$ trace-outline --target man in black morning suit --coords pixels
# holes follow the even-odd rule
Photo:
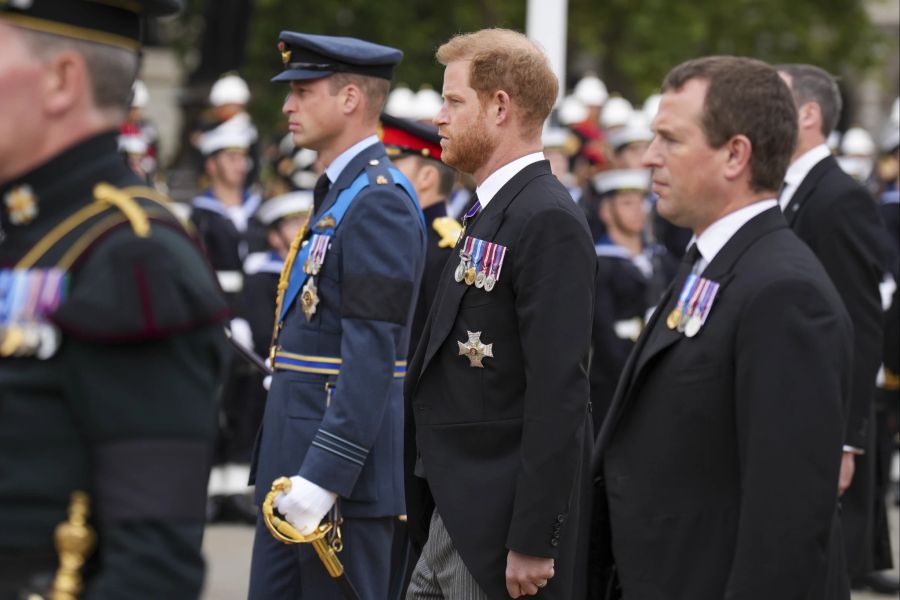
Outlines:
[[[896,579],[892,582],[872,570],[892,568],[891,556],[873,556],[874,539],[888,541],[889,533],[886,519],[879,524],[873,517],[877,509],[884,511],[884,500],[875,497],[874,424],[874,400],[876,376],[881,362],[883,343],[883,313],[879,288],[885,269],[885,234],[876,203],[868,191],[842,170],[824,142],[838,122],[842,101],[838,86],[827,72],[812,65],[782,65],[777,68],[791,89],[798,112],[799,138],[779,201],[789,225],[817,256],[840,294],[854,327],[851,358],[852,382],[844,441],[840,483],[843,528],[847,549],[848,570],[855,586],[879,588],[896,594],[900,587]],[[890,548],[890,542],[879,546]]]
[[[424,546],[406,598],[501,599],[539,594],[545,598],[573,600],[584,596],[589,488],[589,462],[592,442],[587,371],[595,266],[596,262],[586,221],[564,186],[553,176],[541,150],[541,126],[555,101],[558,85],[543,53],[522,34],[506,30],[485,30],[455,37],[437,51],[437,59],[446,66],[443,89],[444,104],[435,121],[440,130],[443,161],[475,176],[478,201],[468,213],[465,232],[443,273],[434,305],[406,379],[407,411],[415,420],[415,436],[406,438],[407,452],[406,476],[408,491],[417,477],[424,477],[436,506],[432,514],[427,498],[406,496],[413,543]]]
[[[663,216],[694,231],[695,239],[678,275],[642,334],[626,366],[609,413],[598,437],[598,472],[606,488],[595,490],[596,514],[608,503],[611,549],[626,600],[757,600],[847,598],[846,582],[836,586],[829,577],[841,575],[840,538],[836,493],[843,431],[842,403],[849,388],[850,322],[835,289],[813,254],[788,228],[775,199],[796,140],[796,114],[790,94],[774,69],[756,60],[728,57],[709,57],[683,63],[668,74],[654,128],[656,136],[643,161],[654,170],[653,184]]]

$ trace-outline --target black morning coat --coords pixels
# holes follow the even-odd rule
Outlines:
[[[546,160],[526,167],[505,184],[469,226],[465,234],[508,247],[498,284],[490,293],[454,279],[460,245],[444,269],[432,311],[409,369],[405,387],[407,418],[415,421],[415,434],[406,439],[407,506],[413,543],[421,547],[426,538],[432,498],[466,567],[491,599],[507,600],[505,573],[508,551],[555,559],[556,575],[540,593],[543,598],[569,600],[584,598],[590,492],[589,465],[592,441],[587,364],[589,350],[596,258],[584,215],[552,173]],[[493,357],[483,358],[484,368],[471,367],[468,357],[460,355],[458,342],[467,342],[469,332],[480,333],[481,343],[492,344]],[[427,483],[413,474],[418,453]]]

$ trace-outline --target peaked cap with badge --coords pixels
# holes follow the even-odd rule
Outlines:
[[[284,65],[284,71],[272,78],[274,82],[317,79],[339,73],[352,73],[391,80],[395,66],[403,59],[403,52],[397,49],[354,38],[328,36],[284,31],[280,33],[278,46]]]
[[[0,183],[0,416],[0,505],[0,598],[60,597],[62,581],[93,598],[187,598],[199,595],[204,577],[201,550],[207,478],[215,428],[216,398],[227,346],[220,324],[229,312],[196,239],[173,216],[167,198],[142,184],[118,155],[115,125],[64,148],[45,161]],[[177,9],[176,2],[37,0],[0,0],[0,24],[120,48],[137,49],[142,17]],[[54,547],[54,530],[65,521],[88,544],[65,556]],[[87,565],[83,571],[68,569],[72,562]]]

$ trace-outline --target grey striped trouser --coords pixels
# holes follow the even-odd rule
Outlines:
[[[436,509],[432,516],[428,538],[413,572],[405,600],[490,600],[469,572],[455,548],[439,514]]]

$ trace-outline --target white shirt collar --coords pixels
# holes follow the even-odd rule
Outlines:
[[[542,151],[538,151],[524,156],[514,160],[501,167],[489,175],[476,190],[476,194],[483,210],[501,188],[513,178],[517,174],[526,167],[532,164],[545,159],[545,157]]]
[[[699,273],[710,263],[732,237],[748,222],[761,213],[779,205],[774,198],[761,200],[730,213],[716,221],[711,225],[698,237],[693,240],[696,244],[702,258],[695,267],[695,271]]]
[[[779,198],[779,206],[784,210],[798,187],[815,165],[831,154],[831,152],[827,145],[823,143],[809,150],[794,161],[789,167],[785,175],[785,186],[783,191]]]
[[[373,134],[350,147],[342,153],[329,164],[325,171],[330,182],[335,183],[344,169],[357,155],[370,146],[379,142],[379,138]]]

